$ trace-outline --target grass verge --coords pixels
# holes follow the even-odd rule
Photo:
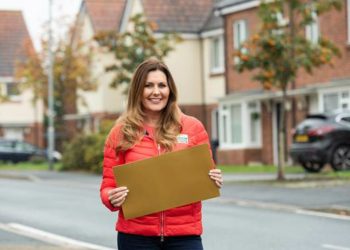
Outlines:
[[[0,162],[0,170],[22,171],[25,170],[48,170],[49,168],[49,166],[47,162],[36,163],[30,162],[21,162],[16,164],[10,163],[6,163]],[[61,163],[55,163],[54,166],[54,170],[58,171],[61,170]]]

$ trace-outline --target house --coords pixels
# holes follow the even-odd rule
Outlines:
[[[234,64],[233,51],[250,36],[257,32],[259,27],[259,20],[257,14],[260,1],[246,0],[224,0],[216,5],[216,12],[224,18],[225,60],[226,96],[219,100],[219,135],[220,145],[218,153],[219,164],[246,164],[250,162],[259,162],[267,164],[277,164],[278,160],[277,150],[278,146],[277,132],[279,127],[278,120],[281,108],[281,93],[263,90],[259,83],[252,80],[252,75],[249,71],[241,74],[234,70]],[[305,36],[312,41],[316,41],[322,35],[332,40],[341,51],[342,57],[334,59],[334,67],[326,66],[314,70],[313,75],[309,75],[303,71],[300,71],[295,83],[287,92],[290,99],[287,106],[287,130],[289,131],[309,113],[327,112],[340,109],[350,109],[350,103],[350,6],[350,0],[345,0],[341,11],[332,11],[318,17],[314,12],[315,22],[305,29]],[[287,133],[289,144],[291,140],[291,133]]]
[[[217,100],[224,95],[224,68],[223,31],[221,18],[213,14],[213,8],[215,1],[211,0],[193,1],[181,1],[159,0],[84,0],[79,11],[77,23],[78,31],[74,39],[76,41],[90,41],[96,50],[93,71],[98,83],[98,91],[80,93],[85,101],[85,105],[78,104],[78,114],[67,115],[67,119],[86,119],[89,128],[96,128],[102,119],[109,117],[116,117],[125,109],[126,99],[123,93],[123,88],[111,89],[109,85],[112,75],[103,71],[105,67],[115,60],[112,54],[102,50],[96,42],[92,41],[92,37],[99,32],[112,30],[118,32],[125,32],[130,26],[129,18],[141,12],[150,21],[157,23],[158,28],[154,35],[161,35],[168,32],[176,32],[183,38],[183,42],[177,44],[175,49],[164,60],[169,67],[175,79],[179,92],[179,103],[183,112],[197,117],[204,123],[214,139],[217,133]]]
[[[43,105],[41,101],[33,102],[33,93],[29,90],[19,92],[18,83],[15,79],[14,75],[17,61],[18,62],[26,59],[26,50],[30,50],[35,51],[21,11],[7,11],[0,10],[0,96],[4,97],[0,104],[0,137],[5,138],[23,140],[41,146],[44,144],[43,121]]]

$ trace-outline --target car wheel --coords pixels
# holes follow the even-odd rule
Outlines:
[[[335,149],[332,156],[332,160],[331,164],[332,168],[336,171],[346,170],[350,170],[350,146],[348,145],[341,145]]]
[[[310,161],[306,161],[301,163],[303,167],[305,170],[306,171],[312,173],[316,173],[320,172],[323,167],[325,164],[322,162]]]

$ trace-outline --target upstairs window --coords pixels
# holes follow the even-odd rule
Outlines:
[[[6,97],[10,98],[10,100],[15,100],[19,95],[20,94],[19,89],[18,83],[12,82],[8,82],[4,83],[0,83],[0,95]]]
[[[320,34],[319,33],[319,27],[318,18],[317,14],[315,10],[312,10],[311,16],[313,20],[313,22],[306,26],[305,29],[305,33],[306,37],[311,43],[316,44],[318,43]]]
[[[241,48],[241,52],[244,53],[248,52],[245,50],[247,49],[242,48],[241,47],[243,43],[247,40],[248,36],[247,23],[245,20],[237,20],[239,21],[235,21],[233,25],[233,46],[235,50],[239,50]],[[235,57],[235,63],[238,63],[238,57]]]
[[[224,70],[224,51],[223,36],[219,36],[211,39],[211,45],[210,62],[211,66],[210,64],[211,73],[222,73]]]

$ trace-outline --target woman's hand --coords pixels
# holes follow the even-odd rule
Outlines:
[[[113,189],[112,189],[108,191],[108,198],[111,204],[115,207],[120,207],[124,202],[129,191],[127,188],[128,187],[118,187]]]
[[[214,180],[216,185],[220,188],[223,186],[223,177],[220,169],[213,169],[209,171],[209,175],[212,180]]]

